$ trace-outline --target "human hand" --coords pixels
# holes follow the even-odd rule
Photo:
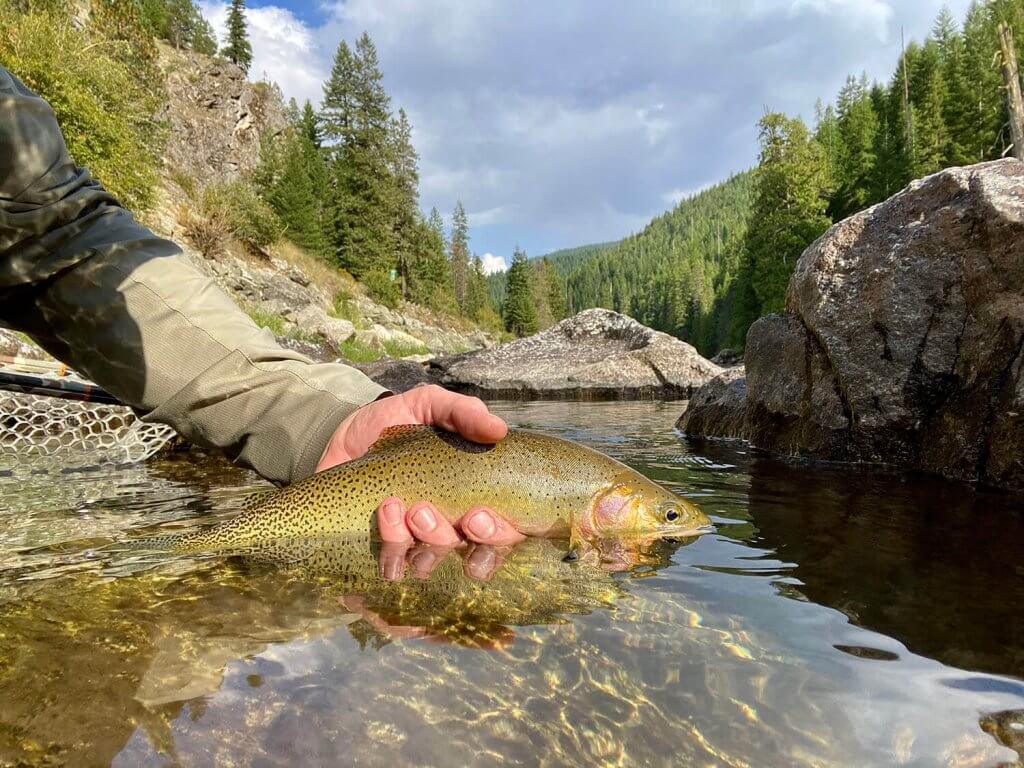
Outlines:
[[[526,539],[510,523],[489,508],[476,506],[452,524],[428,502],[420,501],[407,508],[401,499],[389,496],[377,509],[378,530],[383,544],[380,554],[381,576],[393,580],[403,578],[407,564],[412,566],[415,575],[425,578],[437,563],[453,548],[462,545],[466,539],[470,544],[465,559],[465,573],[471,578],[487,580],[500,565],[509,547]],[[416,541],[429,546],[410,551]]]
[[[388,427],[409,424],[433,425],[459,434],[466,439],[481,443],[496,443],[506,436],[508,427],[503,420],[489,412],[486,406],[480,399],[450,392],[436,385],[415,388],[402,394],[384,398],[363,406],[346,419],[334,433],[317,466],[319,471],[362,456]],[[416,502],[407,512],[403,500],[392,498],[384,501],[378,511],[378,526],[383,542],[411,545],[414,540],[441,547],[452,547],[466,539],[479,544],[506,547],[525,538],[506,521],[491,510],[482,507],[471,509],[452,525],[429,504]]]
[[[403,425],[433,425],[454,433],[474,442],[489,444],[497,443],[507,435],[508,427],[502,419],[490,413],[486,405],[480,399],[451,392],[435,384],[415,388],[401,394],[384,397],[361,407],[342,422],[331,437],[316,468],[318,472],[362,456],[387,428]]]

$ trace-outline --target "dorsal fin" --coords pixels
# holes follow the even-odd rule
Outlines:
[[[415,424],[406,424],[404,425],[397,425],[386,428],[368,450],[368,452],[372,452],[382,450],[404,442],[414,435],[420,434],[425,431],[433,431],[433,428],[427,426]]]

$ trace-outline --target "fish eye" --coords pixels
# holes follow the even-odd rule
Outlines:
[[[679,519],[679,511],[674,507],[669,507],[665,513],[665,517],[666,521],[670,522],[674,522]]]

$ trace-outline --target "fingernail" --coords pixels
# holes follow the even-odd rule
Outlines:
[[[467,525],[471,533],[480,538],[490,538],[495,532],[495,525],[491,515],[486,512],[481,511],[470,516]]]
[[[417,511],[412,518],[412,523],[418,528],[424,532],[428,532],[432,531],[436,528],[437,524],[434,514],[429,508],[425,507]]]
[[[381,508],[381,514],[385,523],[390,526],[397,526],[402,522],[403,512],[401,505],[397,502],[388,502]]]

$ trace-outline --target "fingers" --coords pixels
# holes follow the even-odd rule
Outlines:
[[[380,576],[384,579],[390,581],[397,581],[404,578],[406,573],[407,553],[412,545],[411,541],[398,543],[392,542],[384,542],[381,546],[378,556],[378,564]]]
[[[404,503],[398,497],[389,497],[382,502],[377,509],[377,520],[378,530],[382,541],[390,543],[411,543],[413,538],[406,523],[406,512]]]
[[[460,543],[461,539],[450,522],[441,515],[437,511],[430,503],[421,501],[413,505],[406,514],[406,522],[410,531],[415,539],[426,544],[443,547],[452,547]]]
[[[496,548],[488,545],[472,545],[464,561],[464,572],[466,576],[472,579],[483,581],[489,580],[504,562],[508,550]]]
[[[437,565],[445,559],[452,551],[452,547],[441,547],[429,545],[421,545],[414,549],[409,559],[409,565],[413,576],[420,579],[427,579]]]
[[[506,436],[508,427],[502,419],[490,413],[487,407],[480,399],[451,392],[437,386],[418,387],[402,395],[410,402],[413,413],[422,423],[435,425],[457,433],[469,440],[482,443],[496,443]]]
[[[526,537],[515,529],[511,524],[492,510],[485,507],[477,507],[469,511],[459,522],[459,528],[468,539],[479,544],[486,544],[494,546],[510,546],[523,541]]]

